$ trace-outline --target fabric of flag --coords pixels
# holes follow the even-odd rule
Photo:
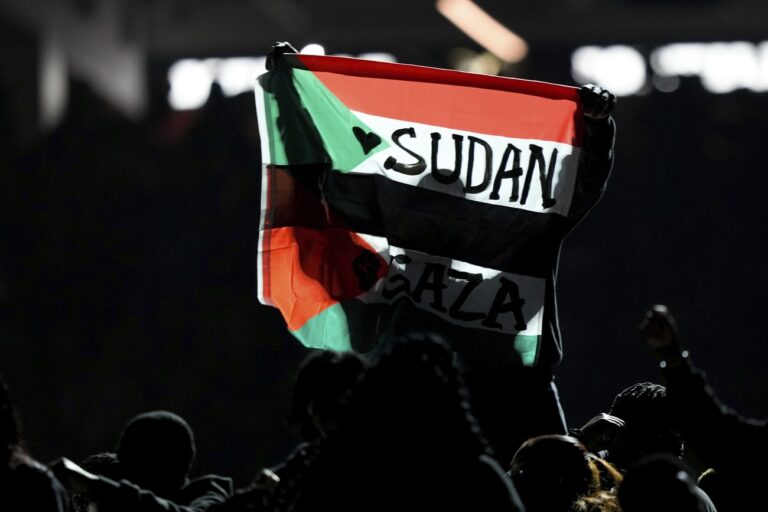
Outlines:
[[[262,154],[261,214],[258,253],[258,294],[261,302],[279,308],[291,332],[307,347],[366,352],[375,348],[378,338],[399,324],[434,330],[490,360],[510,360],[529,367],[540,363],[541,339],[556,328],[554,277],[562,238],[594,202],[596,193],[578,181],[583,126],[576,87],[422,67],[338,57],[285,54],[276,59],[273,67],[258,79],[256,99]]]

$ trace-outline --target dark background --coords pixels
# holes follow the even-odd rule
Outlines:
[[[138,412],[164,407],[185,416],[196,432],[199,450],[196,473],[232,474],[242,486],[259,467],[277,462],[296,440],[284,430],[291,379],[306,351],[286,333],[280,314],[256,303],[254,270],[258,220],[259,169],[252,94],[225,99],[214,95],[199,112],[172,113],[164,106],[166,68],[179,58],[263,55],[275,40],[323,43],[329,53],[391,52],[402,62],[447,67],[455,47],[479,48],[436,12],[432,1],[348,2],[272,1],[0,1],[0,369],[16,395],[31,452],[43,462],[64,454],[74,459],[113,448],[124,422]],[[764,330],[768,302],[766,169],[764,158],[768,94],[741,90],[719,96],[704,91],[698,78],[684,78],[678,91],[620,98],[615,114],[619,130],[614,171],[605,197],[563,244],[558,285],[565,358],[557,376],[568,421],[575,426],[609,407],[613,396],[630,383],[660,378],[651,358],[638,339],[635,328],[647,306],[658,301],[671,306],[694,356],[724,400],[747,416],[768,416],[768,354]],[[647,56],[655,46],[679,41],[760,41],[768,31],[768,14],[761,2],[679,2],[578,0],[543,2],[478,2],[529,41],[531,52],[523,63],[508,70],[516,76],[571,84],[570,53],[581,44],[629,44]],[[46,122],[38,96],[45,78],[40,66],[52,49],[66,58],[69,101],[64,115]],[[102,99],[110,71],[127,53],[138,57],[138,82],[145,88],[140,108]],[[103,22],[104,9],[115,14],[111,22]]]

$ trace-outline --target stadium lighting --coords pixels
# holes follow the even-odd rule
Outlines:
[[[729,42],[694,43],[672,43],[655,48],[650,54],[649,63],[653,72],[650,82],[658,91],[672,92],[680,86],[680,77],[698,77],[706,91],[717,94],[729,93],[739,89],[746,89],[756,92],[768,92],[768,41],[757,43],[735,41]],[[592,81],[611,89],[618,95],[641,94],[648,88],[640,85],[641,79],[645,81],[645,59],[635,50],[625,46],[600,47],[586,46],[577,49],[572,55],[572,74],[578,82]]]
[[[697,43],[676,43],[663,46],[653,51],[650,60],[651,65],[655,73],[662,76],[691,76],[698,75],[704,67],[704,61],[705,45]]]
[[[168,100],[171,107],[176,110],[184,110],[195,109],[203,106],[208,98],[214,77],[210,66],[203,61],[195,59],[185,59],[175,62],[170,68],[168,74],[170,85]]]
[[[266,71],[266,58],[261,57],[259,58],[233,58],[221,59],[215,73],[215,79],[220,85],[225,96],[233,96],[248,91],[252,91],[255,78]]]
[[[437,0],[436,7],[439,12],[472,39],[498,58],[509,63],[514,63],[522,61],[528,53],[528,45],[522,38],[501,24],[471,0]]]
[[[708,90],[714,93],[727,93],[742,88],[754,89],[758,88],[759,62],[755,46],[749,43],[736,42],[732,43],[718,43],[709,45],[705,55],[704,67],[701,74],[702,85]]]
[[[616,45],[607,47],[587,46],[577,49],[572,56],[572,74],[575,80],[580,83],[595,83],[610,90],[617,96],[627,96],[641,93],[646,85],[646,65],[643,56],[636,50],[630,46]]]
[[[319,44],[315,43],[310,43],[303,47],[300,51],[301,54],[316,55],[325,55],[325,50],[323,46]]]
[[[392,54],[384,52],[370,52],[366,53],[363,53],[358,56],[358,58],[369,60],[394,63],[397,62],[396,57]]]
[[[716,42],[714,43],[693,43],[665,45],[655,50],[651,56],[651,64],[655,72],[662,76],[699,76],[705,89],[714,93],[727,93],[744,87],[759,93],[768,90],[768,43],[764,42],[758,45],[747,42]]]
[[[170,90],[168,100],[171,107],[176,110],[188,110],[200,108],[205,104],[209,96],[211,85],[216,81],[221,87],[222,93],[227,97],[253,90],[254,82],[258,76],[266,72],[266,56],[244,57],[197,59],[184,59],[177,61],[170,66],[168,73],[168,80],[170,84]],[[381,52],[360,53],[359,58],[389,62],[397,62],[396,57],[392,54]],[[307,45],[301,52],[325,51],[320,45]]]

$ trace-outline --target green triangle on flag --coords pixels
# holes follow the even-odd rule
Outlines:
[[[375,154],[391,145],[386,140],[376,133],[342,102],[309,70],[291,67],[286,59],[280,59],[274,70],[260,78],[260,84],[265,93],[265,106],[270,143],[271,163],[277,165],[292,165],[328,163],[333,170],[347,173]]]

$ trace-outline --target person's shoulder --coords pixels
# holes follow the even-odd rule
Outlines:
[[[14,461],[9,477],[10,502],[13,502],[14,496],[19,497],[29,510],[52,511],[59,511],[64,510],[67,502],[66,494],[62,486],[52,473],[47,467],[28,457],[24,457]]]
[[[12,464],[11,474],[13,479],[19,482],[52,482],[56,479],[48,468],[31,458],[25,457],[16,459]]]

